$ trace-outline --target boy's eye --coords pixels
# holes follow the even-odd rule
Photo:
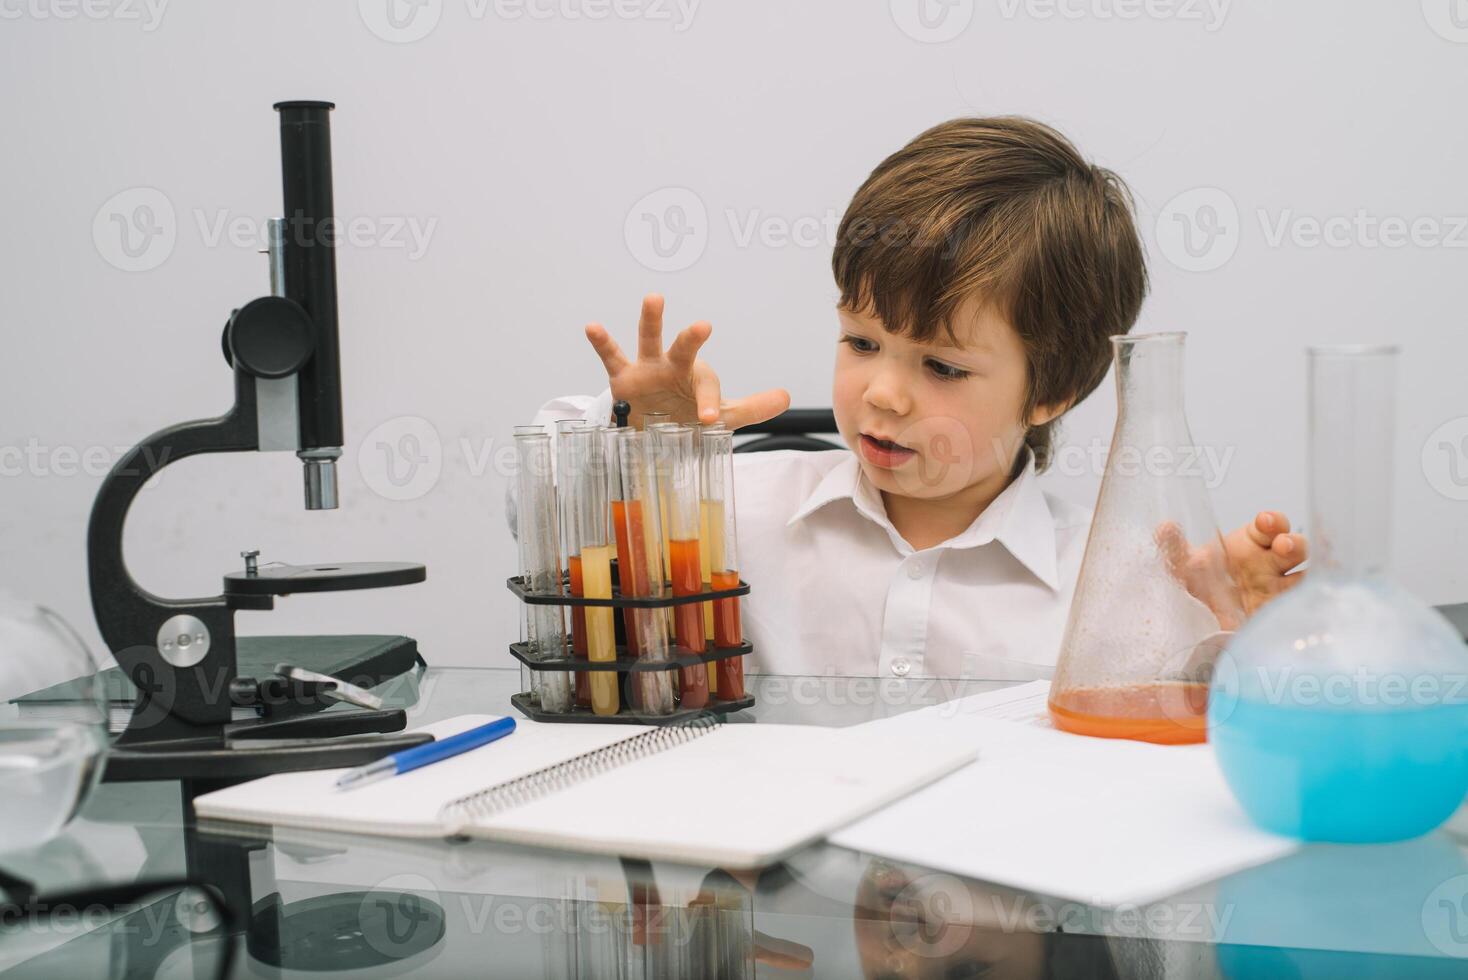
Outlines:
[[[862,353],[870,353],[876,350],[876,345],[870,341],[863,338],[850,335],[842,336],[841,342],[851,347],[855,352]]]
[[[960,380],[968,377],[971,372],[937,361],[930,360],[928,363],[930,367],[941,380]]]

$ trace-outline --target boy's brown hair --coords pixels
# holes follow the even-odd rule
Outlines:
[[[1017,332],[1026,350],[1028,378],[1025,416],[1038,406],[1072,406],[1092,392],[1104,377],[1111,359],[1110,336],[1127,332],[1136,321],[1147,287],[1143,250],[1132,216],[1132,199],[1124,183],[1111,171],[1090,165],[1064,136],[1042,123],[1019,117],[961,118],[932,127],[882,162],[858,189],[840,224],[832,265],[844,309],[877,315],[886,329],[920,342],[931,341],[941,328],[956,345],[952,319],[960,304],[976,294],[995,302]],[[1026,439],[1041,470],[1049,464],[1055,421],[1028,429]]]

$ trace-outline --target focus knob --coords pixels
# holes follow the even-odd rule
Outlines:
[[[287,377],[299,371],[310,359],[314,352],[315,336],[311,317],[297,302],[283,297],[269,296],[255,299],[233,313],[225,329],[224,344],[226,358],[231,365],[255,377],[274,379]]]

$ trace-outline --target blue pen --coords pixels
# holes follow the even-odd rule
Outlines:
[[[513,717],[505,717],[450,737],[402,751],[345,772],[337,779],[336,788],[343,789],[358,787],[394,775],[410,771],[456,755],[499,739],[512,733],[517,726]]]

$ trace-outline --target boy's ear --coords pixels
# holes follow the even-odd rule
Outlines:
[[[1026,424],[1032,428],[1042,426],[1058,418],[1071,408],[1074,400],[1066,400],[1058,403],[1038,406],[1032,410]]]

